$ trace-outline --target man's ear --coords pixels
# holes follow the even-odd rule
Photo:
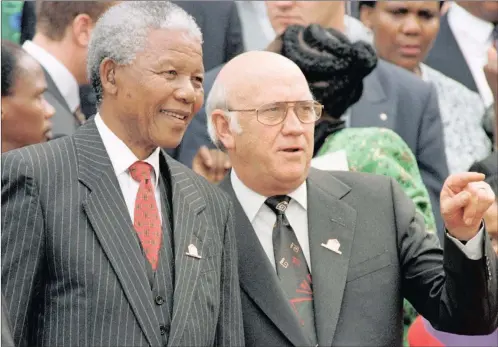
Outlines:
[[[91,18],[88,14],[78,14],[74,19],[71,26],[73,36],[74,40],[78,46],[83,47],[88,47],[90,41],[91,33],[95,24]]]
[[[217,109],[211,113],[211,118],[216,135],[219,140],[227,150],[235,149],[235,141],[234,134],[230,126],[230,121],[223,110]]]
[[[375,9],[374,7],[363,5],[360,9],[360,19],[363,24],[371,30],[373,25],[372,21],[372,17],[374,14]]]
[[[112,59],[108,58],[104,58],[100,65],[99,69],[100,75],[101,84],[103,89],[107,94],[116,95],[118,90],[117,86],[115,72],[116,74],[117,65]]]

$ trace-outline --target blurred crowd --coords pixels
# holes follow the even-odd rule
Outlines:
[[[214,81],[225,64],[244,52],[260,50],[280,54],[297,64],[306,78],[314,97],[323,107],[320,118],[315,124],[312,166],[325,170],[344,170],[388,176],[397,181],[423,218],[426,228],[443,242],[445,229],[440,212],[440,195],[444,182],[450,174],[472,171],[484,173],[489,184],[498,193],[498,1],[173,1],[193,17],[202,31],[204,103],[188,127],[178,147],[165,149],[169,155],[212,183],[219,183],[230,171],[232,164],[208,121],[222,92]],[[99,86],[91,77],[87,64],[90,53],[88,49],[95,23],[116,2],[78,1],[1,1],[2,37],[1,58],[2,68],[1,135],[2,153],[23,147],[71,135],[97,113]],[[492,345],[498,335],[482,336],[458,336],[437,331],[405,300],[404,307],[404,342],[406,346],[466,345]],[[498,253],[498,206],[496,202],[485,214],[486,228]],[[303,109],[314,105],[300,105]]]

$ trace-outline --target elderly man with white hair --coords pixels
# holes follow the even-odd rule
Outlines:
[[[202,35],[194,20],[179,7],[167,2],[123,2],[109,9],[96,24],[89,47],[88,69],[92,84],[98,97],[99,113],[72,135],[45,144],[12,151],[2,157],[2,218],[1,251],[3,295],[9,300],[15,346],[242,346],[243,338],[232,205],[224,193],[166,155],[160,148],[173,148],[178,145],[188,124],[203,102]]]

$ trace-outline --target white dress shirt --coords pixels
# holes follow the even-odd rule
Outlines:
[[[448,11],[448,19],[449,25],[461,50],[469,68],[475,81],[479,92],[486,108],[493,104],[493,96],[490,88],[482,68],[487,64],[487,53],[493,42],[492,38],[493,24],[485,21],[471,14],[461,7],[455,2]]]
[[[28,40],[24,42],[22,47],[26,51],[39,62],[42,67],[46,70],[54,82],[61,94],[64,98],[72,113],[76,111],[80,104],[79,86],[75,78],[65,66],[51,54],[31,41]]]
[[[243,209],[252,225],[259,240],[268,258],[276,271],[272,238],[273,226],[276,222],[276,215],[265,203],[267,197],[260,195],[249,188],[239,179],[234,170],[231,171],[231,182],[235,193]],[[291,199],[285,213],[288,220],[295,233],[311,272],[310,253],[308,231],[307,192],[306,182],[305,182],[293,192],[288,195]]]
[[[272,239],[273,227],[276,221],[276,215],[265,203],[267,197],[261,195],[255,192],[245,185],[238,177],[234,169],[231,172],[231,183],[236,196],[251,224],[265,252],[276,272],[273,243]],[[311,274],[312,270],[310,255],[307,202],[307,187],[306,181],[294,191],[288,195],[291,199],[285,213],[288,220],[295,233],[309,267]],[[474,260],[482,259],[482,248],[484,232],[482,228],[477,235],[465,244],[448,234],[447,235],[468,258]]]
[[[133,179],[129,173],[129,167],[139,160],[122,140],[117,137],[107,126],[98,112],[95,117],[95,123],[99,132],[114,169],[126,204],[132,221],[134,221],[134,211],[136,198],[139,187],[139,183]],[[160,191],[158,182],[159,180],[159,163],[160,149],[158,148],[144,161],[153,167],[152,178],[155,189],[155,197],[161,220],[162,222],[161,204]]]

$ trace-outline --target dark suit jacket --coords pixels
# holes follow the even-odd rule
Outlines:
[[[170,328],[161,327],[159,316],[165,314],[158,297],[153,297],[147,276],[146,263],[113,168],[95,124],[92,119],[74,134],[43,144],[12,151],[2,155],[2,284],[14,327],[14,337],[17,345],[42,346],[145,346],[240,346],[243,339],[233,222],[233,207],[224,193],[169,157],[162,156],[161,174],[170,176],[173,233],[163,235],[173,240],[174,257],[172,290],[161,294],[169,297],[173,303]],[[198,259],[185,255],[190,244],[196,245],[202,258]],[[159,266],[154,276],[163,276]]]
[[[446,14],[441,18],[440,29],[433,47],[426,58],[425,63],[431,67],[441,72],[451,78],[461,83],[474,92],[478,92],[477,86],[469,67],[450,27],[447,14]]]
[[[489,334],[498,327],[497,257],[486,236],[483,259],[477,261],[469,260],[450,239],[445,241],[444,256],[436,236],[425,232],[423,218],[415,212],[415,206],[394,180],[383,176],[344,172],[331,173],[312,169],[307,181],[309,240],[314,298],[315,320],[319,346],[400,346],[402,342],[402,305],[404,296],[439,330],[465,334]],[[220,186],[232,196],[235,208],[236,234],[239,256],[239,271],[246,346],[310,346],[279,284],[277,276],[233,190],[229,175]],[[330,239],[337,239],[340,243],[340,255],[321,246]]]
[[[174,1],[172,2],[181,7],[195,19],[203,34],[203,59],[205,71],[209,70],[228,61],[244,51],[241,26],[236,4],[232,1]]]
[[[53,137],[55,138],[67,135],[72,135],[76,131],[79,126],[78,122],[71,111],[67,103],[49,73],[42,67],[44,72],[47,84],[47,90],[44,94],[45,99],[55,108],[55,113],[51,120]]]
[[[449,174],[444,149],[444,138],[436,91],[432,85],[426,83],[406,70],[384,61],[379,61],[377,68],[364,80],[364,91],[360,100],[351,108],[351,127],[383,127],[391,129],[400,135],[414,153],[424,182],[429,192],[433,209],[438,227],[439,235],[442,241],[444,228],[440,215],[439,202],[439,195],[445,180]],[[207,131],[205,110],[203,108],[192,121],[188,128],[175,156],[179,161],[191,167],[193,158],[202,144],[212,148],[216,147],[210,141]],[[222,66],[220,66],[206,74],[205,83],[205,95],[208,95],[214,81]],[[385,121],[379,117],[383,112],[388,116]]]
[[[469,171],[474,172],[478,172],[482,173],[486,175],[486,181],[492,188],[495,194],[498,196],[498,152],[494,151],[486,158],[472,165]]]

